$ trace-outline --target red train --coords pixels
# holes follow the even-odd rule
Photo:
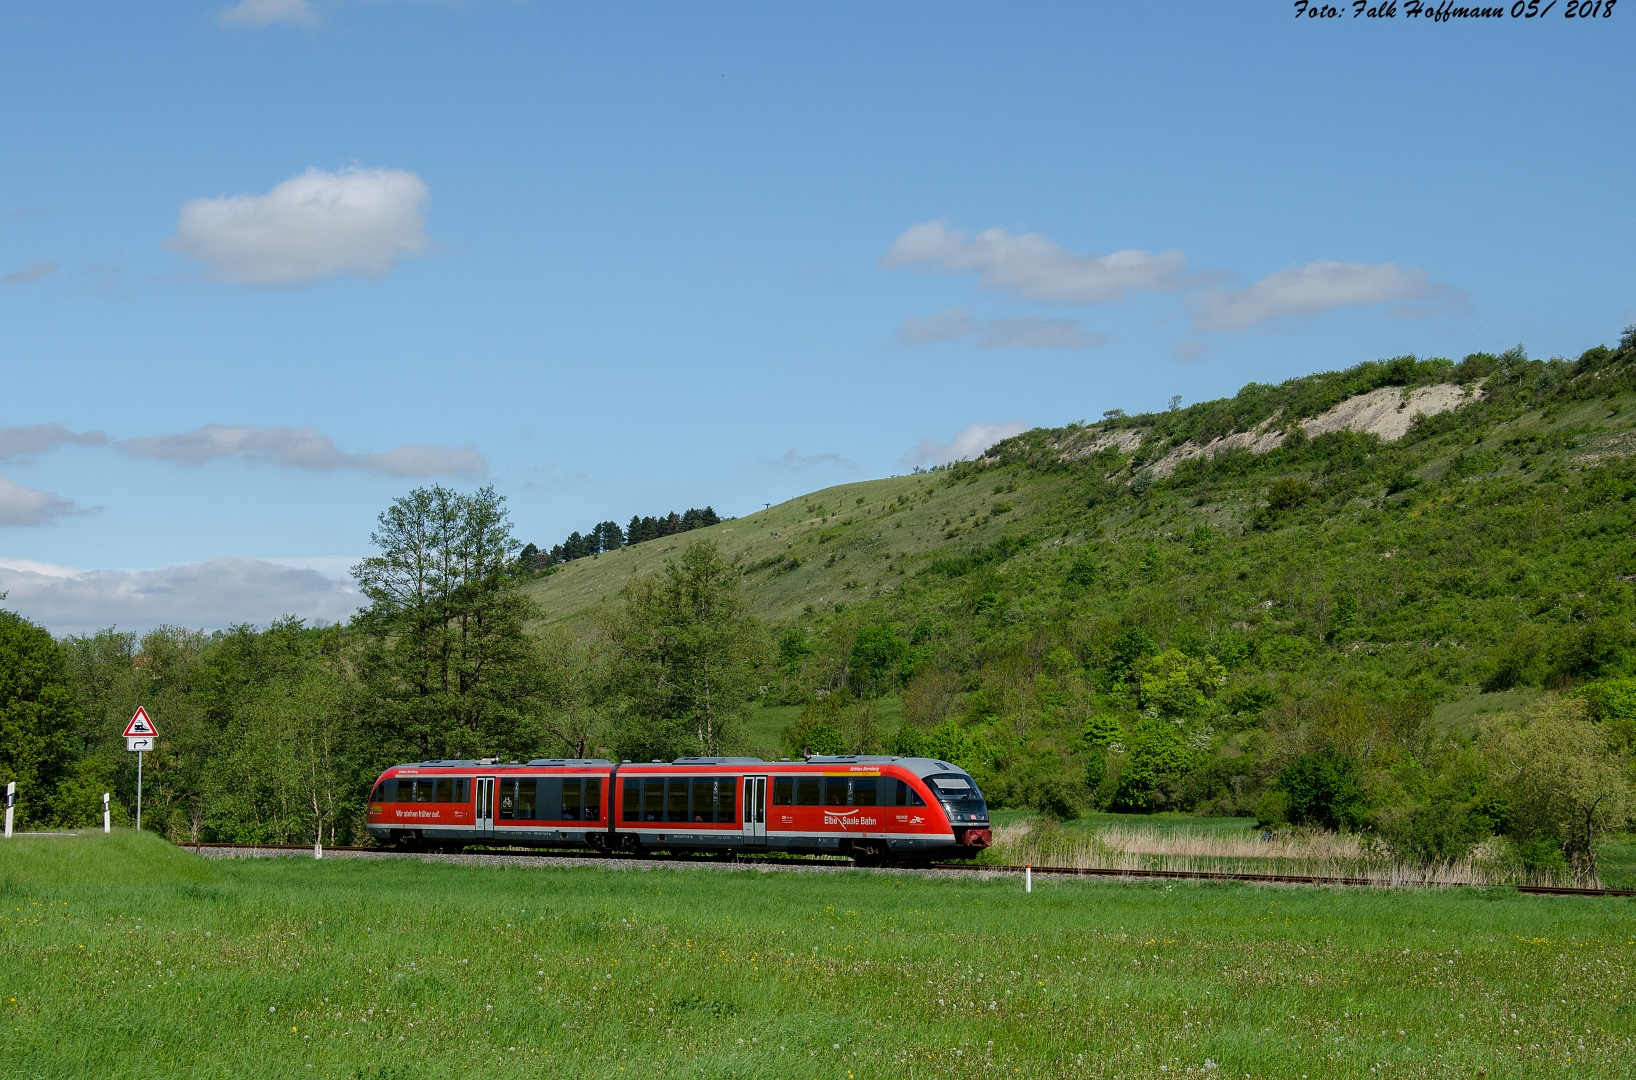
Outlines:
[[[756,852],[765,851],[842,854],[866,863],[927,856],[971,857],[992,842],[989,817],[982,795],[970,775],[950,763],[933,759],[873,756],[815,756],[803,760],[770,762],[749,757],[693,757],[664,762],[614,764],[604,759],[536,759],[526,764],[444,760],[398,765],[384,772],[370,798],[366,828],[378,841],[409,849],[449,849],[471,844],[590,847],[603,850]]]

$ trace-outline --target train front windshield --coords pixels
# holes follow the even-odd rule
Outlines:
[[[956,774],[930,776],[927,780],[952,822],[986,822],[988,818],[986,805],[980,792],[969,777]]]

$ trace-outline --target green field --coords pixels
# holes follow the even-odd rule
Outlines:
[[[7,1077],[186,1077],[726,1076],[799,1078],[1176,1076],[1291,1077],[1629,1075],[1636,1073],[1630,970],[1636,963],[1636,909],[1629,900],[1525,897],[1506,890],[1349,891],[1222,885],[1150,885],[1042,880],[1025,896],[1017,881],[856,872],[833,874],[478,867],[407,860],[202,860],[155,839],[128,835],[17,839],[0,847],[0,1059]]]

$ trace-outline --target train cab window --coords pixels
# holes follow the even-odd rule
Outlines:
[[[666,821],[684,822],[689,820],[689,791],[691,784],[688,778],[670,778],[668,782],[666,810]]]
[[[827,777],[824,782],[824,805],[833,806],[849,806],[849,795],[850,777]]]
[[[646,778],[643,782],[642,811],[641,820],[645,822],[664,821],[665,783],[664,778]]]
[[[892,804],[899,806],[925,806],[924,799],[906,782],[902,780],[897,780],[889,782],[895,785],[895,790]]]
[[[850,805],[855,806],[877,806],[877,778],[871,777],[854,777],[852,783],[853,790]]]
[[[775,777],[773,783],[773,794],[772,803],[776,806],[784,806],[793,805],[794,799],[794,781],[792,777]]]
[[[601,779],[588,779],[584,781],[583,791],[582,820],[589,821],[601,821]]]
[[[796,783],[796,805],[811,806],[820,805],[820,792],[821,778],[814,776],[799,776]]]
[[[715,780],[711,778],[695,778],[692,783],[691,821],[703,823],[715,821]]]
[[[641,820],[640,802],[641,798],[641,781],[637,779],[625,779],[623,787],[623,819],[628,822]]]

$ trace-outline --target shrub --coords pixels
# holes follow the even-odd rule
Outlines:
[[[1059,779],[1047,779],[1037,785],[1033,795],[1033,807],[1047,817],[1060,821],[1072,821],[1080,815],[1080,807],[1067,785]]]
[[[1316,825],[1332,829],[1356,830],[1366,822],[1367,814],[1361,783],[1361,769],[1356,759],[1334,747],[1325,747],[1305,754],[1278,774],[1274,787],[1288,796],[1288,814],[1290,823]]]
[[[1145,812],[1161,809],[1173,802],[1175,786],[1194,765],[1197,755],[1185,742],[1176,726],[1165,720],[1142,718],[1131,735],[1115,786],[1113,802],[1120,809]]]
[[[1315,488],[1306,481],[1292,478],[1286,478],[1276,481],[1270,488],[1268,494],[1268,505],[1271,510],[1280,512],[1294,509],[1302,505],[1316,494]]]

